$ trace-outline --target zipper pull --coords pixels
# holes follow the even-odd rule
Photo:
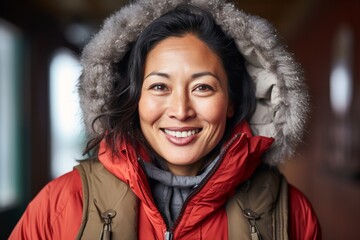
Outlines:
[[[165,234],[165,240],[172,240],[173,238],[173,233],[169,231],[166,231]]]
[[[256,220],[257,220],[261,217],[250,209],[245,209],[243,212],[245,217],[249,220],[250,226],[250,231],[251,239],[254,240],[262,240],[261,235],[256,224]]]

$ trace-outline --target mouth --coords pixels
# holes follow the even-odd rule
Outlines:
[[[171,130],[163,128],[161,130],[166,134],[172,136],[172,137],[181,138],[185,138],[190,137],[200,132],[201,132],[202,129],[201,128],[188,130],[178,131]]]

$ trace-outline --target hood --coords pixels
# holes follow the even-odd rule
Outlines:
[[[196,5],[211,12],[216,21],[226,33],[234,39],[239,50],[245,58],[247,69],[255,84],[256,89],[257,107],[249,122],[254,135],[259,135],[274,138],[275,142],[264,157],[266,162],[271,165],[276,165],[282,162],[293,154],[297,145],[301,141],[308,109],[308,95],[303,80],[302,70],[293,57],[279,41],[273,27],[264,19],[244,13],[236,8],[234,4],[227,3],[222,0],[138,0],[124,7],[105,20],[103,27],[84,48],[81,58],[83,73],[79,80],[79,87],[80,103],[86,128],[90,136],[95,134],[92,129],[92,122],[96,116],[102,113],[102,108],[108,97],[113,90],[113,83],[115,75],[111,69],[112,63],[117,62],[124,56],[128,49],[130,43],[134,42],[141,31],[151,22],[166,12],[180,4],[191,4]],[[95,126],[96,131],[103,132],[103,127],[99,120]]]

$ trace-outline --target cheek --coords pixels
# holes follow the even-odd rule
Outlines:
[[[222,98],[216,98],[218,99],[214,99],[214,101],[207,102],[203,102],[203,103],[198,105],[198,111],[200,111],[202,116],[208,120],[208,122],[219,125],[221,124],[225,124],[227,117],[228,102],[226,99]]]
[[[160,108],[161,104],[160,104],[152,98],[149,98],[145,96],[141,96],[140,101],[139,99],[138,111],[141,125],[143,125],[146,121],[146,123],[150,123],[158,119],[159,115],[161,115],[161,110]]]

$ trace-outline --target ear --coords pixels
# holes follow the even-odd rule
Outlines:
[[[230,118],[234,116],[234,106],[232,102],[230,101],[227,108],[227,118]]]

